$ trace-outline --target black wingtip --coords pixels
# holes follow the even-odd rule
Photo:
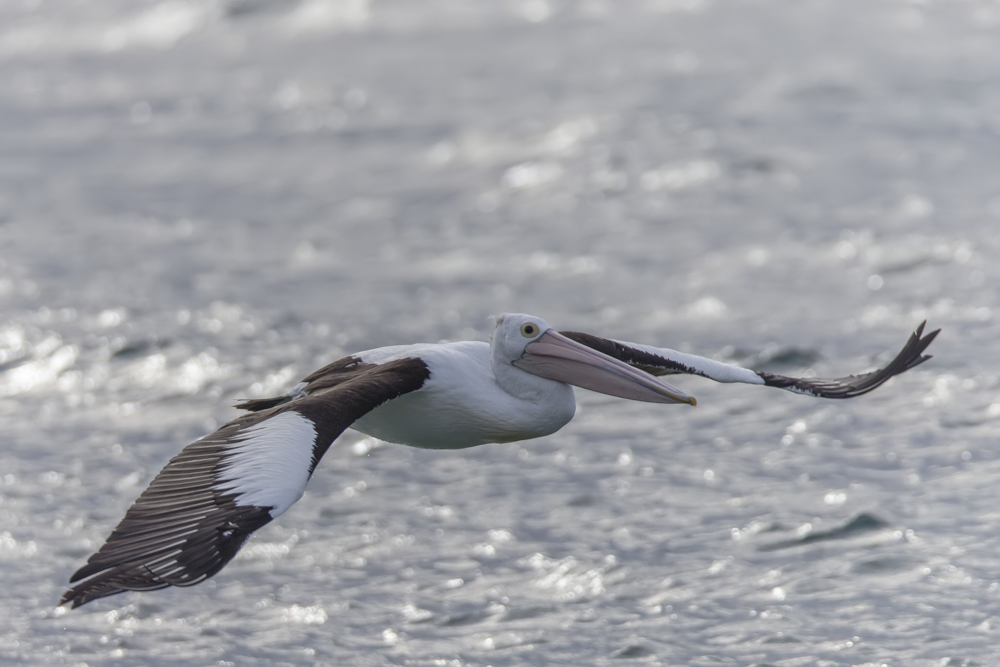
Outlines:
[[[922,334],[927,321],[923,321],[916,329],[899,352],[885,367],[866,373],[833,379],[791,378],[763,372],[756,372],[764,381],[765,385],[808,394],[818,397],[840,399],[857,397],[867,393],[880,386],[890,379],[932,358],[932,356],[922,354],[941,331],[938,329],[926,335]]]
[[[57,606],[61,607],[68,604],[70,609],[74,609],[89,601],[96,598],[88,597],[86,589],[89,582],[85,582],[77,585],[64,592]],[[76,571],[69,579],[69,583],[73,584],[85,578],[85,574],[86,565]]]
[[[939,328],[923,336],[923,331],[927,322],[925,320],[917,327],[904,349],[904,351],[909,350],[910,361],[906,366],[906,371],[927,361],[933,357],[933,355],[924,355],[923,352],[935,339],[942,330]]]
[[[106,592],[95,594],[88,590],[87,586],[78,586],[65,592],[61,598],[57,606],[61,607],[68,605],[71,610],[79,607],[91,601],[104,597],[118,593],[125,592],[124,589],[110,590]]]
[[[57,606],[69,605],[70,609],[75,609],[94,600],[126,592],[129,588],[123,588],[110,581],[107,581],[108,577],[99,575],[83,582],[67,590],[62,596]]]

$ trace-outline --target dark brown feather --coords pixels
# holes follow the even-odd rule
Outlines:
[[[894,376],[904,372],[928,360],[931,356],[922,354],[941,330],[922,335],[927,322],[923,322],[916,330],[895,358],[883,368],[868,373],[831,379],[811,378],[793,378],[761,371],[754,371],[766,386],[781,388],[825,398],[840,399],[856,397],[873,390]],[[656,376],[681,373],[708,376],[703,372],[671,359],[615,341],[579,332],[559,332],[570,339]]]
[[[306,378],[315,391],[285,403],[245,414],[188,446],[166,465],[131,507],[103,546],[70,578],[71,583],[82,581],[64,594],[60,603],[76,607],[96,599],[128,590],[152,590],[166,587],[193,585],[217,573],[236,554],[253,532],[271,520],[270,507],[238,505],[236,493],[217,489],[224,462],[238,451],[232,447],[247,429],[287,411],[294,411],[312,421],[317,434],[308,475],[335,439],[357,419],[387,401],[420,388],[429,376],[427,365],[419,358],[406,358],[378,365],[333,364]]]

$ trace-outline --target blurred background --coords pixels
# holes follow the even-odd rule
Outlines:
[[[0,658],[7,665],[782,665],[986,665],[1000,660],[1000,540],[996,534],[1000,403],[997,278],[1000,255],[1000,3],[984,0],[507,0],[485,3],[450,0],[6,0],[0,4],[0,538]],[[347,433],[322,461],[301,503],[259,533],[224,571],[198,587],[112,597],[71,612],[54,607],[70,576],[98,548],[145,485],[180,448],[236,415],[234,399],[279,393],[328,360],[380,345],[489,338],[489,314],[532,312],[556,327],[674,348],[784,374],[845,375],[886,362],[922,320],[944,329],[928,362],[866,397],[840,403],[689,378],[675,383],[700,400],[697,409],[636,404],[578,390],[579,416],[561,432],[540,440],[450,452],[415,450]]]

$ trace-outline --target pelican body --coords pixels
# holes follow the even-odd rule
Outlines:
[[[557,431],[572,419],[575,412],[575,400],[572,388],[565,384],[537,377],[539,391],[512,393],[504,391],[491,364],[490,346],[483,342],[469,341],[433,345],[384,348],[359,355],[363,363],[382,363],[393,358],[405,359],[415,351],[433,371],[420,390],[403,395],[376,408],[355,422],[352,428],[385,441],[430,449],[460,449],[488,443],[516,441],[544,436]]]
[[[659,379],[666,374],[693,374],[717,381],[757,384],[822,398],[849,398],[869,392],[891,378],[931,358],[923,353],[939,331],[924,335],[922,323],[896,357],[883,369],[837,379],[793,378],[753,370],[671,350],[606,339],[578,332],[556,332],[543,319],[519,313],[499,316],[491,342],[463,342],[383,347],[339,359],[311,374],[283,396],[242,401],[236,407],[248,412],[186,447],[164,467],[128,511],[102,547],[70,579],[74,585],[59,602],[75,607],[119,592],[194,585],[213,575],[232,559],[254,531],[288,510],[302,495],[317,464],[336,438],[349,427],[386,441],[423,448],[453,449],[538,438],[558,431],[574,417],[574,386],[636,401],[696,405],[695,399]]]

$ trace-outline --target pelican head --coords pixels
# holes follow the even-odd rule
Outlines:
[[[492,357],[495,374],[499,370],[498,365],[508,364],[539,377],[626,399],[657,403],[684,403],[696,405],[695,399],[651,375],[574,341],[558,333],[543,319],[529,315],[508,313],[497,317],[497,322],[492,341]]]

